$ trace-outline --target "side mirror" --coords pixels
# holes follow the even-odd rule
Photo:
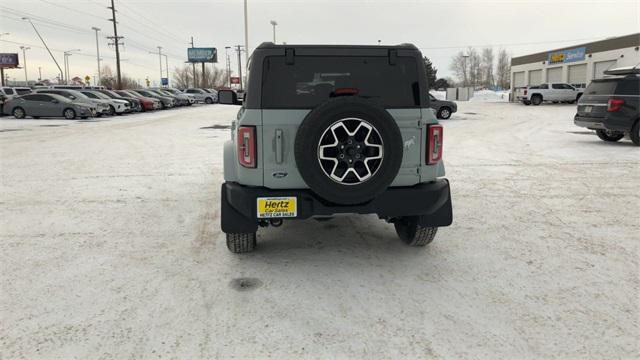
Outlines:
[[[233,105],[240,105],[243,103],[242,102],[238,100],[237,94],[235,91],[231,90],[219,90],[218,93],[218,101],[220,104]]]

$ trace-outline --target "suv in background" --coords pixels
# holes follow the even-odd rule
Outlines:
[[[202,102],[208,104],[212,104],[215,102],[215,98],[214,94],[208,92],[202,89],[198,88],[190,88],[183,91],[187,94],[194,96],[195,100],[198,102]]]
[[[449,119],[453,113],[457,112],[457,105],[455,102],[446,100],[440,100],[431,94],[428,94],[429,98],[430,106],[435,111],[437,119]]]
[[[232,122],[232,139],[224,144],[224,181],[221,191],[221,227],[226,236],[228,250],[235,253],[252,251],[256,245],[256,233],[259,226],[281,226],[284,219],[329,218],[337,214],[376,214],[381,219],[394,224],[398,236],[410,246],[424,246],[432,241],[439,227],[451,225],[452,211],[449,183],[444,177],[445,171],[442,159],[443,129],[429,107],[428,87],[422,55],[415,46],[408,44],[393,46],[276,45],[265,43],[255,49],[251,58],[251,72],[247,81],[247,91],[237,119]],[[219,90],[218,99],[221,104],[240,104],[236,93],[230,90]]]
[[[544,83],[536,86],[530,86],[526,88],[521,88],[516,90],[516,98],[524,104],[527,105],[540,105],[544,101],[548,101],[556,103],[560,102],[569,103],[574,103],[579,100],[583,93],[583,90],[575,88],[569,84],[563,83]]]
[[[578,104],[574,122],[577,126],[584,127],[596,131],[597,136],[604,141],[615,142],[621,140],[627,133],[635,146],[640,146],[640,69],[635,67],[609,70],[605,71],[605,75],[616,75],[613,77],[593,80],[586,89]]]

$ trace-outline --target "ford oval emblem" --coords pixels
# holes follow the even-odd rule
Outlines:
[[[275,178],[280,179],[285,177],[289,174],[286,172],[275,172],[271,175]]]

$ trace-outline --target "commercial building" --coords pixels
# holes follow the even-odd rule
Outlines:
[[[585,88],[593,79],[602,78],[605,70],[619,67],[640,65],[640,33],[629,35],[611,38],[593,42],[517,57],[511,58],[511,91],[517,88],[545,83],[561,82],[568,83],[576,87]]]

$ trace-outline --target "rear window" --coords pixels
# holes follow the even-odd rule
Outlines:
[[[13,89],[7,88],[3,90],[5,91],[4,92],[8,95],[13,95],[14,93]]]
[[[585,95],[613,95],[618,81],[612,80],[609,81],[592,81],[589,85],[584,92]]]
[[[376,101],[386,107],[397,108],[420,106],[417,64],[414,57],[398,57],[395,65],[389,65],[389,57],[336,57],[328,56],[322,57],[296,56],[294,64],[286,64],[284,56],[265,58],[262,87],[262,108],[312,108],[338,93],[352,93],[356,91],[358,96]]]
[[[636,77],[631,78],[627,78],[621,81],[618,85],[616,90],[616,94],[623,95],[636,95],[636,96],[640,95],[640,79]]]
[[[15,89],[16,93],[20,95],[28,94],[32,92],[30,89]]]

